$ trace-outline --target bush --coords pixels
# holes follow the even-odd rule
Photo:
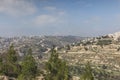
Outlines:
[[[97,43],[97,45],[107,45],[111,44],[112,40],[99,40]]]

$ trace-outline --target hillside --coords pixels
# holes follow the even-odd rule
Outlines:
[[[74,66],[79,66],[84,64],[88,62],[89,61],[92,65],[94,69],[99,68],[97,69],[101,69],[101,70],[106,72],[109,76],[105,78],[105,76],[106,75],[102,75],[105,79],[106,80],[119,80],[120,78],[120,43],[119,39],[120,37],[120,33],[115,33],[110,35],[112,35],[112,37],[107,35],[105,36],[91,38],[83,40],[77,43],[76,42],[76,46],[71,46],[70,50],[68,50],[66,54],[61,54],[62,58],[66,60],[69,64],[69,65]],[[74,74],[74,70],[73,72],[73,76],[76,72]],[[77,75],[80,73],[75,74]]]
[[[87,38],[75,36],[43,36],[23,37],[5,38],[1,38],[0,41],[1,49],[0,47],[1,53],[3,53],[9,48],[7,47],[11,45],[9,44],[13,44],[15,48],[15,49],[19,54],[20,56],[24,56],[24,55],[29,48],[31,48],[33,51],[33,56],[37,62],[40,69],[44,71],[45,62],[48,61],[49,57],[50,57],[50,53],[49,51],[53,45],[57,46],[55,48],[59,54],[59,58],[67,62],[67,64],[69,67],[70,76],[71,74],[75,79],[72,80],[78,80],[83,70],[84,66],[89,61],[92,67],[95,80],[120,80],[120,44],[119,37],[112,36],[112,38],[108,33],[108,35],[97,37],[91,38]],[[110,34],[113,35],[115,34]],[[120,34],[116,34],[119,35],[120,35]],[[68,47],[69,44],[69,49]]]
[[[72,44],[73,42],[77,42],[86,38],[82,37],[74,36],[29,36],[31,37],[27,36],[29,37],[25,36],[21,36],[23,37],[17,37],[5,38],[1,37],[0,40],[0,52],[3,53],[7,50],[10,45],[13,44],[15,48],[19,53],[20,55],[24,55],[22,54],[26,53],[25,50],[30,48],[33,49],[33,53],[38,54],[44,52],[49,51],[52,46],[55,45],[57,47],[62,48],[66,45],[68,44]]]

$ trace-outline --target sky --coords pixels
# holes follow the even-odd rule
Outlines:
[[[0,36],[4,37],[15,36],[21,36],[26,35],[24,36],[37,35],[69,35],[87,37],[95,36],[99,36],[103,35],[120,31],[120,0],[0,0]]]

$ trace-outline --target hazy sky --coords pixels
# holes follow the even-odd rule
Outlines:
[[[0,0],[0,36],[12,36],[31,35],[68,35],[87,36],[97,36],[105,34],[112,33],[118,31],[120,31],[120,0]]]

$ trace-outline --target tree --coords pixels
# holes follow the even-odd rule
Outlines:
[[[85,65],[85,69],[82,75],[81,76],[81,80],[94,80],[94,75],[93,77],[92,69],[89,62]]]
[[[0,56],[0,75],[3,74],[3,60]]]
[[[12,44],[9,49],[8,50],[8,51],[4,60],[3,67],[3,73],[7,76],[13,77],[17,77],[20,71],[20,68],[18,63],[17,62],[17,54],[15,50],[14,51],[14,47]]]
[[[17,61],[17,54],[15,50],[14,51],[14,47],[15,46],[11,45],[8,51],[7,58],[8,62],[12,63],[16,63]]]
[[[56,53],[56,50],[55,52],[54,48],[51,50],[52,54],[51,52],[51,57],[50,58],[46,64],[46,68],[47,74],[46,72],[45,80],[68,80],[68,68],[65,61],[62,61],[62,60],[58,58],[58,53]]]
[[[66,49],[69,50],[70,50],[70,45],[66,45]]]
[[[22,67],[21,73],[18,78],[18,80],[32,80],[36,77],[37,71],[37,64],[35,60],[32,55],[32,51],[33,50],[29,49],[27,54],[24,58],[24,59],[21,64],[21,69]]]

